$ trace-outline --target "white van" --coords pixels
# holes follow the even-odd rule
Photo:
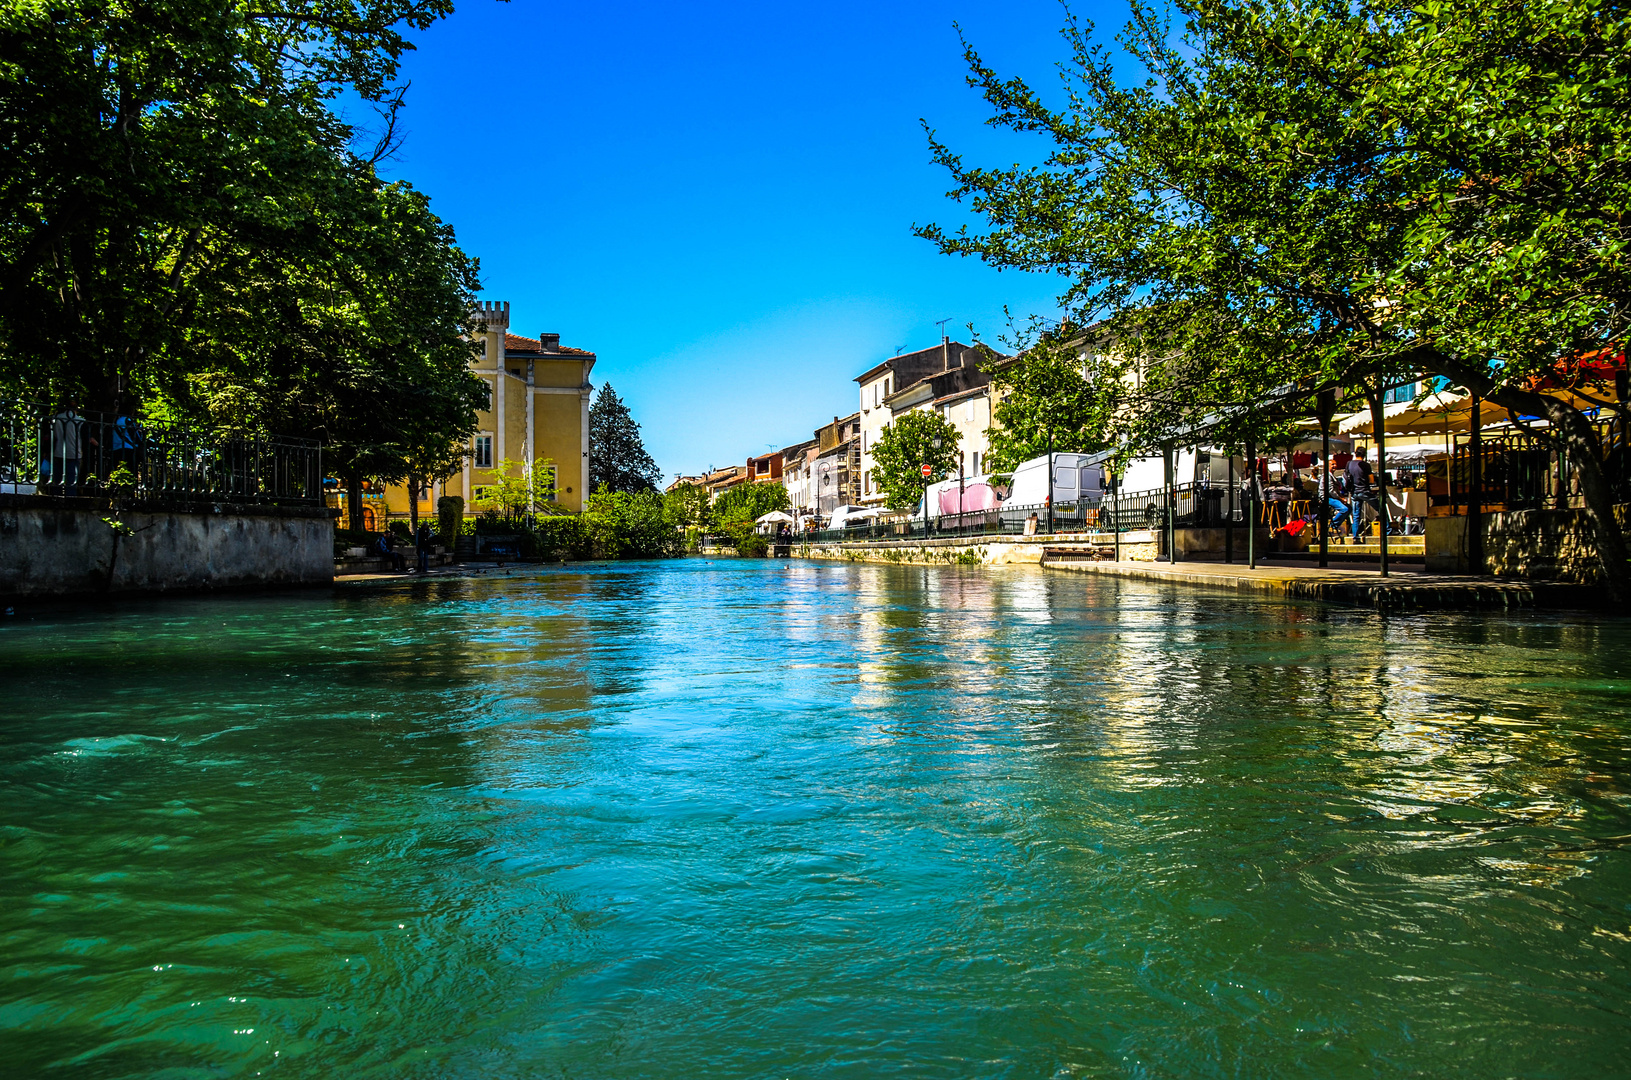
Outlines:
[[[1006,504],[1012,507],[1041,506],[1051,498],[1053,505],[1074,504],[1081,498],[1096,499],[1103,494],[1105,487],[1105,474],[1101,463],[1108,455],[1101,453],[1093,455],[1061,452],[1052,454],[1052,483],[1050,488],[1049,459],[1046,455],[1024,462],[1015,468]]]

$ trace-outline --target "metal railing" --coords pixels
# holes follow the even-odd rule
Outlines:
[[[1474,454],[1470,441],[1457,440],[1443,462],[1430,462],[1427,469],[1429,500],[1435,506],[1447,506],[1452,514],[1465,514],[1476,490],[1480,507],[1486,510],[1513,510],[1571,506],[1578,497],[1578,462],[1534,434],[1510,431],[1497,433],[1483,432],[1478,454]],[[1627,469],[1627,452],[1623,442],[1623,429],[1616,421],[1596,420],[1592,424],[1603,454],[1603,465],[1616,502],[1631,498],[1631,469]]]
[[[0,493],[66,498],[79,496],[320,505],[322,501],[321,446],[316,441],[279,437],[224,437],[194,425],[142,420],[130,415],[57,409],[26,402],[0,406]]]
[[[1120,533],[1164,528],[1170,498],[1175,527],[1222,527],[1231,515],[1236,523],[1245,521],[1238,494],[1231,507],[1227,486],[1185,483],[1172,488],[1123,493],[1107,492],[1067,502],[1055,502],[1050,510],[1047,504],[1003,504],[995,508],[934,516],[927,523],[921,518],[897,521],[871,522],[835,529],[806,531],[795,537],[795,542],[833,543],[850,541],[1017,535],[1027,532],[1027,522],[1035,515],[1035,532],[1040,535],[1089,532]]]

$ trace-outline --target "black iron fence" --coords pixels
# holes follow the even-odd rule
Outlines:
[[[1448,507],[1451,514],[1464,514],[1475,497],[1482,510],[1491,511],[1566,507],[1575,504],[1580,494],[1579,463],[1539,437],[1522,431],[1483,432],[1476,454],[1470,441],[1458,441],[1445,459],[1429,462],[1426,471],[1430,504]],[[1616,421],[1598,420],[1592,423],[1603,453],[1602,463],[1616,501],[1631,499],[1631,474],[1621,426]]]
[[[826,543],[868,540],[917,539],[944,537],[1075,533],[1122,533],[1165,528],[1169,504],[1172,509],[1174,527],[1224,526],[1232,514],[1234,522],[1244,522],[1240,499],[1222,485],[1184,484],[1173,488],[1124,493],[1108,492],[1067,502],[1019,505],[1006,503],[990,509],[899,521],[870,521],[838,529],[806,531],[795,538],[800,541]]]
[[[277,437],[223,437],[198,426],[142,420],[130,415],[53,409],[30,402],[0,407],[0,494],[21,494],[63,498],[79,496],[320,505],[322,501],[321,446],[316,441]]]

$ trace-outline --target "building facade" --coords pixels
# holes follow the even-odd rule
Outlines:
[[[841,418],[835,417],[832,423],[815,431],[816,443],[809,466],[815,513],[823,516],[829,515],[840,505],[859,505],[861,467],[860,444],[860,412]]]
[[[419,516],[434,516],[437,499],[445,495],[464,497],[467,514],[478,504],[482,490],[497,481],[502,463],[509,460],[508,475],[523,477],[539,458],[550,458],[550,475],[533,478],[540,502],[551,501],[570,511],[581,511],[588,490],[590,374],[596,360],[595,353],[561,345],[559,333],[543,333],[537,339],[510,334],[510,303],[480,302],[474,316],[486,329],[478,334],[478,353],[471,360],[471,370],[489,386],[489,406],[478,414],[478,425],[461,470],[420,492]],[[393,484],[384,494],[390,516],[407,516],[410,505],[407,489]]]
[[[860,388],[859,437],[860,505],[879,505],[884,498],[873,479],[872,449],[895,414],[889,403],[894,398],[904,412],[925,404],[932,406],[933,396],[921,400],[895,395],[912,388],[916,394],[925,391],[920,385],[933,376],[964,370],[969,374],[978,373],[976,365],[982,354],[978,349],[945,338],[938,346],[898,356],[880,363],[856,378]]]

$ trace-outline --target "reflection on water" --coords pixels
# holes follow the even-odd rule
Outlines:
[[[0,1051],[16,1075],[159,1076],[1002,1076],[1615,1075],[1631,1042],[1631,897],[1627,629],[1617,623],[1444,615],[1392,618],[1037,571],[695,561],[549,568],[501,578],[301,596],[169,601],[2,624],[6,737],[0,751]]]

